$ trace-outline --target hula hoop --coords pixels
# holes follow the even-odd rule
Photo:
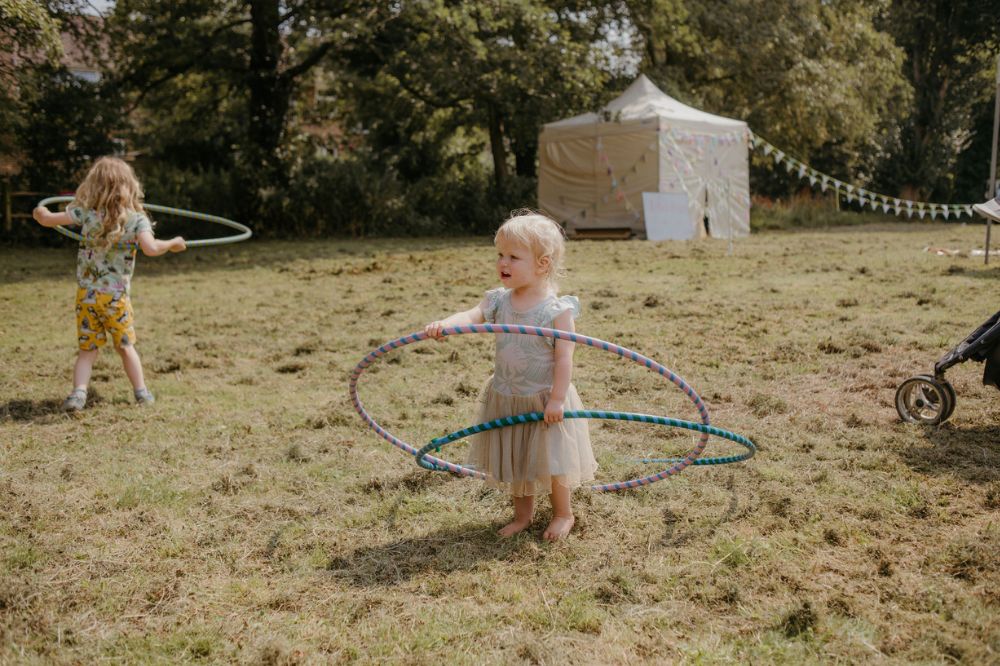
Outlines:
[[[200,239],[185,241],[187,248],[214,246],[239,242],[251,238],[252,232],[250,228],[238,222],[221,217],[202,213],[152,204],[143,204],[144,208],[152,212],[163,213],[220,224],[238,230],[239,234],[220,238],[208,239]],[[67,196],[56,196],[43,199],[37,205],[41,207],[46,207],[50,204],[57,203],[66,203],[72,201],[75,197]],[[84,244],[86,239],[80,234],[60,226],[55,226],[55,231]],[[127,243],[117,243],[118,247],[136,247],[139,243],[129,242]]]
[[[684,380],[662,365],[636,352],[612,343],[582,335],[548,328],[491,324],[476,324],[446,328],[441,331],[444,336],[478,333],[502,333],[538,336],[570,341],[576,344],[602,349],[633,361],[663,376],[683,391],[699,411],[702,423],[696,423],[646,415],[615,412],[583,410],[565,413],[563,417],[580,418],[602,418],[648,422],[702,432],[698,442],[683,458],[641,459],[647,462],[673,463],[668,468],[656,473],[619,482],[590,485],[590,489],[598,492],[622,490],[647,485],[674,475],[698,461],[711,435],[720,436],[748,447],[748,454],[706,459],[705,464],[721,464],[746,460],[754,455],[756,448],[749,439],[711,426],[707,408],[699,396]],[[482,479],[487,478],[483,472],[434,457],[429,451],[478,431],[510,425],[521,422],[541,420],[541,413],[535,412],[509,417],[464,429],[436,439],[419,450],[387,431],[365,410],[358,394],[357,383],[364,370],[380,357],[396,349],[429,338],[421,331],[388,342],[367,354],[356,366],[350,375],[349,390],[352,402],[359,416],[381,437],[398,448],[417,457],[418,464],[428,469],[445,470],[464,476]]]
[[[701,432],[721,437],[740,444],[749,450],[745,453],[738,455],[710,457],[700,457],[692,461],[694,465],[718,465],[739,462],[752,458],[756,451],[754,443],[746,437],[719,428],[673,418],[633,413],[597,410],[570,410],[563,413],[565,419],[576,418],[621,420],[655,424]],[[461,473],[457,468],[468,469],[451,463],[440,466],[427,460],[432,449],[438,452],[443,445],[457,441],[474,434],[521,423],[534,422],[542,422],[545,415],[541,412],[530,412],[515,416],[500,418],[463,429],[435,439],[419,450],[416,455],[418,465],[432,471],[447,471]],[[684,458],[640,458],[633,461],[641,463],[679,463]]]

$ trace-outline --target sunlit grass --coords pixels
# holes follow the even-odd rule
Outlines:
[[[511,514],[508,498],[473,481],[427,472],[365,427],[347,395],[347,374],[369,349],[476,301],[494,283],[488,239],[252,243],[140,261],[133,288],[140,350],[157,405],[138,409],[115,354],[104,353],[95,370],[91,406],[75,418],[59,413],[73,361],[73,250],[0,250],[0,304],[9,315],[1,323],[5,354],[0,390],[0,662],[487,663],[650,663],[990,662],[1000,642],[997,510],[1000,506],[1000,395],[980,383],[982,366],[970,363],[948,370],[959,404],[948,425],[925,429],[899,424],[893,405],[894,390],[905,377],[924,372],[998,307],[991,299],[1000,271],[976,258],[933,256],[925,246],[971,249],[981,243],[981,226],[886,225],[768,233],[727,243],[571,242],[563,289],[583,301],[579,332],[624,345],[672,368],[706,400],[714,424],[755,439],[758,457],[741,465],[693,468],[651,487],[618,494],[575,493],[576,529],[568,540],[551,546],[538,538],[551,512],[543,497],[534,529],[507,541],[494,534]],[[382,424],[415,447],[474,422],[477,392],[490,371],[492,339],[471,335],[409,346],[378,361],[360,380],[361,400]],[[602,351],[580,348],[573,378],[587,407],[697,419],[689,400],[660,377]],[[698,437],[647,423],[591,422],[601,482],[652,473],[635,457],[684,455]],[[704,455],[730,455],[741,447],[712,439]],[[444,446],[442,457],[463,461],[467,442]]]

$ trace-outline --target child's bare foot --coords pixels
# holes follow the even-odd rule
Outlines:
[[[514,510],[514,520],[510,523],[499,530],[498,533],[501,537],[509,537],[522,531],[530,525],[532,521],[534,510],[534,496],[528,495],[526,496],[517,496],[513,498]]]
[[[510,537],[526,529],[531,523],[531,518],[525,519],[516,519],[499,530],[498,529],[498,534],[503,537]]]
[[[552,542],[556,541],[568,535],[575,523],[575,518],[572,514],[568,516],[554,516],[543,534],[543,539]]]

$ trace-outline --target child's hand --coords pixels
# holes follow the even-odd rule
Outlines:
[[[40,206],[33,209],[33,217],[38,224],[43,224],[43,218],[50,212],[45,208]]]
[[[179,236],[172,239],[169,251],[174,252],[181,252],[186,250],[186,245],[185,240]]]
[[[435,321],[425,326],[424,332],[427,337],[439,340],[443,339],[442,331],[444,327],[442,321]]]
[[[547,424],[553,424],[563,421],[564,406],[564,400],[550,398],[545,406],[544,415],[544,422]]]

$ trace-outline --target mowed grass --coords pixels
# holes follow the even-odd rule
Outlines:
[[[347,375],[367,351],[453,311],[469,307],[495,284],[490,239],[258,242],[139,261],[133,292],[141,355],[157,405],[137,409],[115,353],[103,353],[95,372],[91,404],[78,418],[59,413],[74,361],[74,250],[0,249],[0,341],[0,662],[499,663],[995,662],[1000,651],[1000,393],[980,384],[982,365],[967,362],[948,372],[959,399],[952,421],[937,429],[901,424],[892,403],[901,380],[925,371],[998,308],[999,261],[931,255],[926,245],[967,250],[982,244],[982,226],[889,224],[807,232],[770,232],[739,240],[729,256],[726,242],[572,242],[562,291],[582,298],[579,332],[625,345],[674,369],[704,397],[716,425],[752,437],[761,450],[750,463],[689,470],[650,487],[616,494],[575,493],[578,526],[569,539],[552,546],[539,541],[550,512],[544,500],[534,530],[507,541],[494,535],[510,514],[509,499],[474,481],[423,470],[361,423],[348,399]],[[476,395],[491,366],[492,338],[471,335],[409,346],[378,361],[359,382],[363,403],[385,426],[415,446],[474,422]],[[574,379],[587,406],[697,419],[688,399],[660,377],[600,350],[579,348]],[[631,458],[682,454],[696,443],[693,434],[650,425],[591,421],[603,482],[657,471]],[[739,446],[713,438],[705,455],[737,454]],[[466,444],[454,444],[441,455],[461,461]]]

